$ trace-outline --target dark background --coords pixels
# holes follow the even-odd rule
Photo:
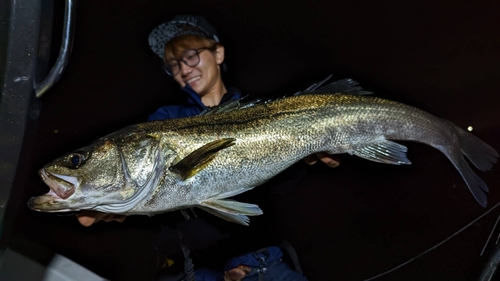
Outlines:
[[[12,225],[10,247],[42,263],[48,262],[52,253],[62,254],[104,277],[113,280],[150,280],[154,274],[155,256],[152,246],[161,225],[180,218],[179,212],[152,217],[134,216],[121,223],[100,223],[88,228],[80,226],[75,217],[64,217],[27,210],[26,201],[49,190],[37,175],[37,170],[50,161],[109,133],[131,124],[141,122],[158,107],[182,100],[177,84],[162,71],[160,59],[148,48],[147,37],[152,28],[178,14],[186,13],[203,15],[215,26],[226,49],[226,86],[235,86],[253,97],[273,97],[297,92],[333,73],[335,78],[353,78],[377,96],[407,103],[449,120],[463,128],[474,126],[473,133],[494,147],[500,149],[499,91],[500,87],[500,1],[477,1],[469,3],[454,1],[301,1],[293,3],[260,1],[121,1],[79,1],[77,9],[74,49],[66,71],[59,82],[41,99],[42,111],[39,120],[29,125],[6,220]],[[240,197],[241,201],[260,204],[264,211],[264,216],[252,218],[250,227],[236,226],[200,213],[243,244],[265,246],[287,239],[295,246],[306,275],[311,280],[363,280],[396,266],[440,242],[488,210],[476,203],[459,174],[443,154],[425,145],[405,143],[409,148],[408,156],[414,165],[403,167],[379,164],[344,155],[340,168],[331,169],[319,164],[312,166],[299,163],[288,173]],[[476,280],[488,257],[479,255],[498,215],[499,208],[437,249],[379,280]],[[491,188],[488,209],[500,201],[499,165],[487,173],[477,172]],[[63,2],[56,0],[54,37],[61,29]],[[293,188],[285,195],[275,192],[284,186],[292,175]],[[57,55],[58,43],[55,37],[52,52]],[[212,252],[220,258],[223,252]],[[494,248],[489,245],[486,254]]]

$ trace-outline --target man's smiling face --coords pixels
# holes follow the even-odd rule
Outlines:
[[[212,91],[220,79],[220,65],[224,59],[224,47],[220,45],[215,45],[207,40],[191,40],[190,36],[185,38],[186,39],[179,42],[175,42],[173,48],[166,48],[165,55],[167,64],[170,61],[176,61],[178,66],[178,71],[174,71],[173,79],[182,87],[184,87],[188,84],[199,96],[204,96]],[[195,66],[190,66],[185,62],[189,62],[191,56],[199,56],[199,61]]]

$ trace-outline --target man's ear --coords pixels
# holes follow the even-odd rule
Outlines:
[[[224,58],[225,52],[224,46],[220,45],[219,44],[216,48],[215,53],[216,62],[219,66],[220,65],[224,62]]]

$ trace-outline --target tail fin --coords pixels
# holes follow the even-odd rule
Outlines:
[[[496,150],[478,138],[464,130],[454,125],[453,126],[458,134],[460,147],[460,151],[449,151],[445,152],[463,178],[474,197],[481,206],[486,207],[487,203],[487,199],[484,191],[488,192],[489,190],[486,184],[471,168],[465,160],[464,155],[481,171],[487,171],[491,169],[493,164],[496,163],[497,159],[499,156]]]
[[[484,191],[488,192],[489,190],[485,182],[476,174],[474,172],[467,163],[462,155],[457,156],[459,157],[450,157],[451,161],[462,176],[468,187],[470,191],[478,203],[483,207],[487,207],[487,198]]]
[[[487,171],[491,170],[492,166],[496,162],[499,155],[496,150],[475,136],[460,128],[455,126],[459,134],[460,141],[462,153],[481,171]]]

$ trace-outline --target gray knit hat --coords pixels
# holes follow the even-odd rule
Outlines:
[[[173,18],[173,20],[163,23],[153,29],[149,36],[149,44],[152,51],[158,55],[163,60],[165,45],[174,38],[181,35],[194,35],[205,36],[219,42],[219,39],[215,29],[203,16],[187,15],[178,15]]]

